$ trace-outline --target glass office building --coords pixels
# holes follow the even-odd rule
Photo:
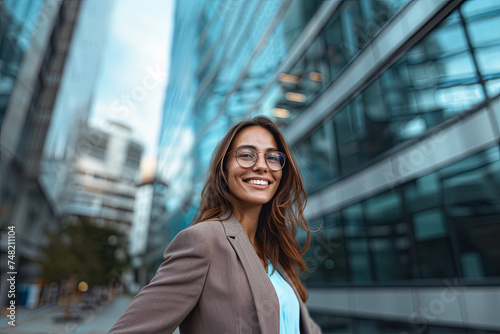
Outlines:
[[[0,255],[2,264],[7,264],[7,226],[14,226],[19,237],[16,265],[19,300],[17,305],[22,306],[29,300],[33,300],[32,307],[37,307],[40,290],[38,285],[40,248],[47,242],[43,236],[43,231],[57,228],[60,222],[54,198],[51,193],[61,188],[61,180],[67,173],[70,165],[65,160],[76,148],[68,138],[77,125],[71,125],[74,120],[85,119],[89,108],[100,49],[105,35],[101,33],[103,27],[107,24],[112,2],[105,5],[100,1],[20,0],[6,0],[0,3],[0,141],[0,206]],[[0,291],[0,306],[7,305],[7,285],[2,284]],[[3,266],[1,280],[4,281],[7,272]],[[57,145],[59,155],[53,154]]]
[[[14,86],[15,78],[18,73],[23,54],[31,43],[36,21],[39,14],[42,9],[43,1],[21,1],[5,0],[0,6],[0,17],[2,22],[0,25],[0,85],[0,127],[4,117],[10,95]]]
[[[305,256],[309,269],[301,276],[311,293],[307,305],[325,333],[491,333],[500,331],[500,243],[500,76],[500,3],[492,0],[390,1],[386,0],[202,2],[189,17],[186,5],[177,3],[175,32],[190,30],[195,42],[174,39],[172,68],[176,67],[176,42],[185,46],[177,65],[189,63],[192,70],[183,72],[183,80],[192,82],[182,104],[170,103],[165,115],[176,105],[193,137],[184,149],[190,160],[190,196],[171,208],[170,217],[179,229],[189,225],[213,149],[223,134],[235,121],[260,114],[271,116],[281,127],[296,154],[308,191],[307,217],[311,225],[319,227]],[[177,80],[172,71],[170,85]]]
[[[37,275],[36,259],[39,253],[40,236],[43,229],[53,225],[54,215],[37,180],[43,142],[50,120],[55,98],[58,92],[60,79],[79,8],[80,2],[22,1],[6,1],[0,4],[0,124],[1,128],[0,139],[0,196],[1,200],[0,229],[0,255],[2,266],[1,280],[5,281],[8,252],[7,241],[7,226],[14,226],[19,239],[14,270],[20,272],[16,279],[18,286],[17,290],[24,306],[31,291],[38,291],[33,283]],[[7,286],[2,283],[0,291],[0,306],[7,305]]]

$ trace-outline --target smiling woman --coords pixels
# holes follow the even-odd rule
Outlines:
[[[172,333],[178,325],[181,333],[217,333],[316,334],[322,331],[311,318],[305,305],[307,293],[299,278],[296,268],[305,271],[306,265],[301,255],[306,250],[300,250],[295,238],[298,226],[305,230],[307,236],[306,249],[309,244],[310,231],[303,215],[306,198],[306,194],[291,152],[280,131],[272,121],[264,117],[258,117],[251,120],[238,123],[225,136],[215,150],[195,222],[176,236],[165,252],[163,262],[152,281],[137,296],[109,333]]]

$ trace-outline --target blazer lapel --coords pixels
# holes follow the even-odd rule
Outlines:
[[[279,301],[275,290],[256,253],[240,223],[233,214],[227,214],[220,218],[225,229],[226,235],[241,262],[247,277],[254,299],[261,332],[268,334],[279,334]]]
[[[293,289],[296,295],[300,305],[300,333],[303,334],[310,334],[310,330],[308,324],[307,318],[308,312],[307,308],[305,304],[300,297],[300,296],[297,290],[291,279],[279,262],[277,265],[277,270],[281,275],[289,284]]]

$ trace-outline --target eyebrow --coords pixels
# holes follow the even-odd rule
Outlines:
[[[236,148],[237,149],[246,148],[250,148],[255,150],[258,151],[256,147],[257,146],[251,145],[243,145]],[[267,151],[265,152],[278,151],[278,149],[273,147],[269,147],[265,150]]]

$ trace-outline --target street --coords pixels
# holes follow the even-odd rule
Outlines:
[[[83,310],[78,306],[74,306],[71,314],[81,319],[77,320],[60,322],[62,321],[57,321],[63,314],[63,308],[56,305],[47,306],[32,310],[22,308],[17,310],[15,327],[8,324],[9,319],[4,314],[0,320],[0,333],[5,334],[15,333],[32,334],[106,334],[134,298],[126,295],[122,295],[117,297],[108,303],[101,305],[91,306]]]

